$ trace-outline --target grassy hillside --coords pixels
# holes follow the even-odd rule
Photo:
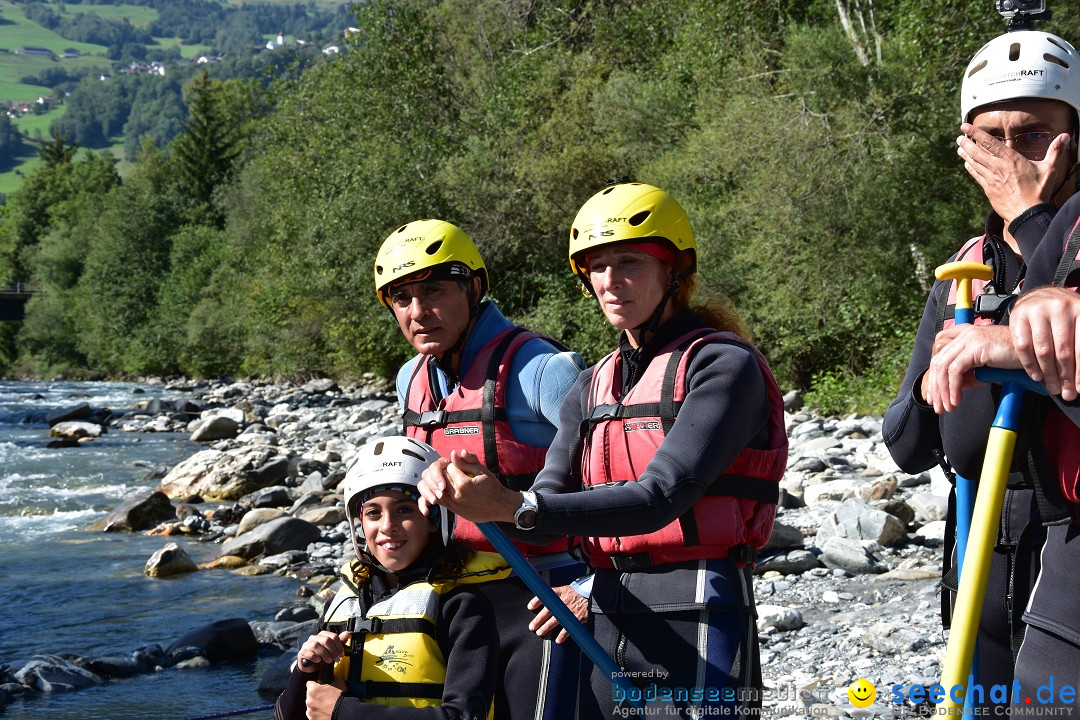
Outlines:
[[[145,27],[152,21],[157,19],[159,13],[153,8],[123,5],[84,5],[66,4],[65,9],[69,14],[94,12],[98,17],[122,20],[126,18],[131,24],[137,27]]]
[[[34,102],[41,96],[51,96],[53,88],[22,83],[21,78],[39,76],[46,69],[61,68],[71,71],[83,68],[95,68],[105,71],[113,71],[107,48],[102,45],[73,42],[27,19],[23,7],[6,0],[0,0],[0,109]],[[37,162],[34,141],[41,138],[49,139],[49,126],[64,115],[65,106],[61,105],[43,116],[28,114],[13,120],[14,124],[24,133],[28,147],[20,163],[13,166],[0,165],[0,193],[8,193],[17,188],[23,176],[31,171]],[[62,18],[93,12],[102,18],[125,19],[136,27],[145,27],[159,16],[155,9],[132,5],[101,5],[65,4],[56,0],[43,0]],[[209,48],[203,45],[184,45],[176,38],[155,38],[157,45],[163,48],[177,47],[182,57],[190,60],[207,53]],[[224,4],[239,6],[245,3],[253,4],[294,5],[298,0],[218,0]],[[44,47],[54,53],[53,58],[15,53],[24,46]],[[341,5],[340,0],[314,0],[311,4],[322,9],[333,9]],[[80,58],[64,59],[61,54],[68,49],[77,49],[80,54]],[[117,158],[123,157],[123,137],[118,137],[114,153]],[[126,169],[126,163],[120,163],[121,173]],[[276,36],[267,35],[266,40],[275,40]],[[290,34],[286,40],[295,39]]]
[[[61,63],[68,67],[109,67],[105,46],[70,41],[32,22],[25,17],[21,7],[5,0],[0,0],[0,106],[36,100],[42,94],[48,95],[52,89],[19,83],[22,77],[39,74],[43,70]],[[55,59],[14,53],[24,46],[38,46],[47,48],[59,57],[65,49],[72,48],[80,51],[80,57],[75,59]],[[122,8],[127,6],[94,6],[103,7]],[[132,10],[143,10],[143,8],[128,7]]]

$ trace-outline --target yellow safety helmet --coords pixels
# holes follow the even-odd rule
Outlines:
[[[624,242],[667,240],[678,252],[689,251],[691,262],[683,277],[696,272],[696,243],[686,212],[668,193],[654,186],[641,183],[623,183],[609,186],[594,195],[582,206],[573,222],[569,245],[569,258],[572,271],[581,279],[586,288],[591,289],[587,267],[584,262],[587,253],[605,245]]]
[[[457,226],[445,221],[433,219],[425,219],[408,223],[394,230],[384,241],[377,254],[374,266],[375,288],[381,304],[389,307],[389,286],[406,278],[426,272],[413,280],[420,281],[430,276],[433,270],[445,265],[446,278],[468,280],[477,274],[481,279],[481,297],[489,287],[487,270],[483,260],[471,238]]]

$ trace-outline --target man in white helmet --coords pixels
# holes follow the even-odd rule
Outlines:
[[[958,152],[969,175],[979,183],[991,207],[983,234],[969,241],[950,259],[985,263],[994,270],[991,280],[972,282],[977,329],[999,322],[1024,280],[1026,266],[1059,208],[1076,192],[1075,168],[1080,107],[1080,56],[1072,45],[1055,35],[1023,29],[993,39],[975,54],[965,71],[961,91],[961,135],[957,138]],[[962,406],[940,415],[934,411],[931,367],[932,352],[972,326],[956,325],[957,290],[955,281],[938,281],[931,290],[917,334],[911,362],[899,392],[885,416],[882,435],[895,461],[905,472],[918,473],[937,465],[964,478],[978,479],[996,399],[988,385],[969,389]],[[1024,611],[1040,568],[1039,553],[1046,533],[1039,476],[1050,476],[1045,449],[1037,432],[1028,434],[1034,441],[1020,443],[1007,491],[980,626],[978,646],[979,684],[984,688],[1012,682],[1014,663],[1026,630]],[[943,593],[942,622],[948,627],[956,577],[952,556],[956,519],[955,498],[950,498],[943,583],[952,591]],[[989,695],[975,695],[977,706],[994,704]],[[1038,416],[1029,412],[1030,422],[1038,422]]]

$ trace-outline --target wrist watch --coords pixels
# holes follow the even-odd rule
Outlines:
[[[522,504],[516,511],[514,517],[514,522],[517,529],[522,530],[533,530],[536,524],[538,507],[536,493],[529,491],[522,491],[523,500]]]

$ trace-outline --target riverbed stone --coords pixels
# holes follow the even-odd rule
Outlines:
[[[797,528],[776,520],[773,525],[772,533],[761,551],[763,553],[777,550],[793,548],[802,548],[804,544],[804,537],[801,531]]]
[[[100,657],[92,657],[84,659],[82,666],[97,675],[104,677],[126,678],[140,673],[142,669],[139,663],[131,656],[102,656]]]
[[[926,523],[945,519],[947,515],[948,503],[947,497],[929,493],[916,493],[908,500],[908,504],[915,510],[915,520],[921,523]]]
[[[899,654],[918,650],[928,645],[928,640],[917,631],[909,628],[899,622],[883,622],[874,625],[862,633],[861,640],[867,646],[882,653],[889,654]]]
[[[46,415],[46,421],[50,427],[63,422],[68,421],[85,419],[94,415],[94,411],[87,402],[83,402],[76,405],[56,410]]]
[[[829,515],[819,529],[817,535],[819,543],[828,538],[835,536],[857,540],[868,540],[886,547],[894,545],[904,540],[906,536],[904,525],[895,516],[875,508],[862,499],[851,498],[843,502],[833,513]]]
[[[142,492],[123,502],[103,518],[91,526],[91,530],[109,532],[132,532],[146,530],[176,518],[177,514],[168,497],[160,491]]]
[[[879,561],[875,555],[859,542],[849,538],[838,536],[831,536],[818,546],[822,549],[821,561],[827,568],[842,569],[857,575],[862,574],[874,574],[883,572],[888,569]]]
[[[317,526],[309,522],[293,517],[282,517],[263,524],[225,543],[214,552],[211,559],[225,555],[236,555],[250,560],[262,555],[272,555],[291,550],[305,550],[308,545],[321,537],[321,532]]]
[[[802,615],[798,609],[774,605],[757,605],[757,625],[759,632],[769,629],[784,630],[793,630],[802,626],[804,622]]]
[[[163,548],[155,552],[147,562],[144,569],[144,574],[153,577],[166,577],[196,571],[198,567],[184,549],[175,543],[169,543]]]
[[[240,521],[237,531],[238,535],[246,533],[267,522],[286,516],[287,514],[283,509],[276,507],[265,507],[261,508],[256,508],[246,513]]]
[[[190,438],[193,442],[206,441],[211,441],[234,438],[240,433],[241,423],[234,419],[223,414],[217,414],[195,422]]]
[[[82,421],[66,421],[55,424],[51,427],[49,432],[49,436],[68,440],[79,440],[99,438],[104,431],[103,427],[99,424]]]
[[[166,654],[175,657],[174,653],[180,649],[191,646],[199,648],[210,661],[229,660],[238,660],[254,657],[258,650],[258,642],[249,623],[244,618],[228,618],[194,629],[184,634],[166,650]]]
[[[774,571],[784,575],[799,575],[813,568],[822,566],[814,552],[802,549],[796,549],[789,552],[766,557],[758,562],[754,572],[761,575],[767,572]]]
[[[287,460],[280,455],[277,448],[262,446],[242,446],[226,452],[219,449],[210,449],[197,453],[174,467],[162,481],[159,489],[171,497],[193,494],[198,494],[207,500],[236,500],[262,488],[275,485],[287,475]]]
[[[104,680],[94,673],[76,665],[71,661],[55,655],[35,655],[24,667],[15,673],[16,680],[26,686],[42,692],[60,692],[77,690],[101,684]]]
[[[318,526],[334,526],[346,520],[346,516],[344,506],[324,506],[310,509],[303,512],[299,517]]]

